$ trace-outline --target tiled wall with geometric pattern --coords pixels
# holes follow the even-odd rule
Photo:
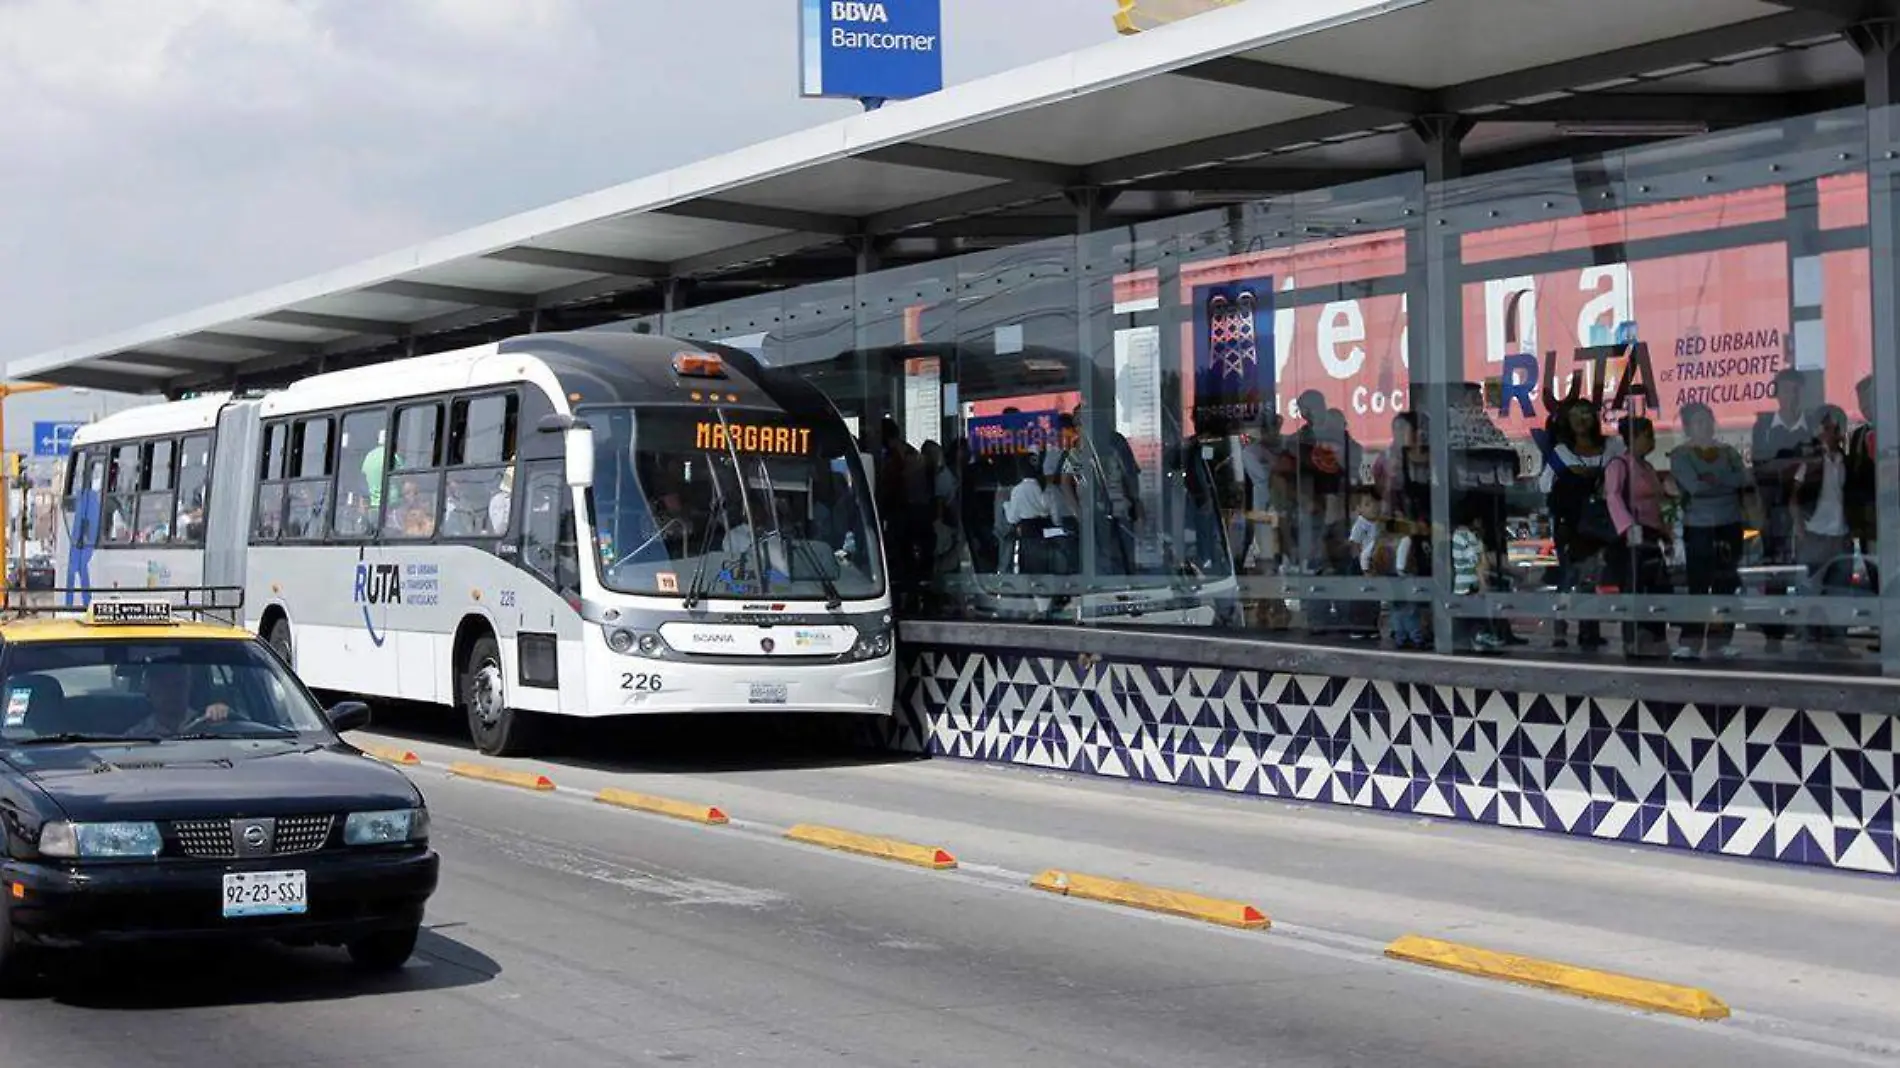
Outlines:
[[[1888,874],[1900,871],[1895,832],[1897,743],[1894,716],[1760,707],[1706,706],[1574,697],[1165,664],[906,645],[900,664],[898,745],[934,754],[1272,797],[1292,798],[1725,854]]]

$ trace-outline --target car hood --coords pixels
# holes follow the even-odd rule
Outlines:
[[[404,774],[341,746],[273,739],[188,741],[138,745],[72,744],[10,750],[3,759],[40,788],[73,820],[164,819],[282,815],[401,808],[417,805],[420,796]]]

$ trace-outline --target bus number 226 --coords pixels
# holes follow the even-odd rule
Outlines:
[[[622,673],[621,680],[621,686],[623,690],[643,692],[659,692],[662,688],[661,676],[657,673]]]

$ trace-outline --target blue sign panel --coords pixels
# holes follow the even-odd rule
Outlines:
[[[1261,277],[1194,287],[1194,343],[1195,389],[1193,413],[1198,433],[1220,433],[1255,424],[1263,412],[1273,411],[1275,394],[1274,278]]]
[[[76,422],[35,421],[33,455],[37,457],[62,457],[70,454],[73,436],[85,424]]]
[[[863,99],[901,99],[925,95],[942,89],[941,0],[802,0],[802,95],[809,97],[847,97]]]

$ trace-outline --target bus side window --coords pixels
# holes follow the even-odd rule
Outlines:
[[[330,477],[332,472],[331,418],[315,417],[298,421],[292,433],[287,472],[285,537],[289,539],[320,540],[326,534],[326,519],[329,514]]]
[[[111,459],[107,474],[107,494],[102,511],[102,541],[109,545],[124,545],[132,543],[139,477],[139,461],[140,447],[134,443],[112,447]]]
[[[185,436],[180,449],[176,517],[172,532],[173,544],[197,545],[203,542],[205,497],[209,474],[211,440],[208,434]]]
[[[579,561],[570,491],[560,462],[527,465],[524,472],[526,486],[525,505],[522,511],[522,563],[559,592],[579,589]]]
[[[159,440],[143,444],[139,495],[136,514],[136,541],[141,544],[164,543],[170,539],[170,527],[173,516],[176,463],[176,444],[170,440]]]
[[[266,427],[257,475],[260,485],[257,495],[252,540],[256,542],[276,542],[281,535],[286,492],[282,481],[287,448],[288,425],[280,422]]]
[[[383,493],[385,508],[383,537],[394,539],[427,539],[434,536],[440,511],[443,412],[441,404],[434,402],[398,408],[396,416],[395,454],[389,466]]]
[[[387,456],[385,440],[387,417],[382,409],[351,412],[343,417],[336,452],[337,489],[334,495],[334,510],[331,528],[333,538],[344,540],[365,540],[376,530],[380,521],[383,479]]]
[[[519,398],[511,393],[455,399],[451,407],[448,443],[448,461],[441,533],[445,538],[496,539],[505,537],[510,531],[514,488],[513,469]]]

